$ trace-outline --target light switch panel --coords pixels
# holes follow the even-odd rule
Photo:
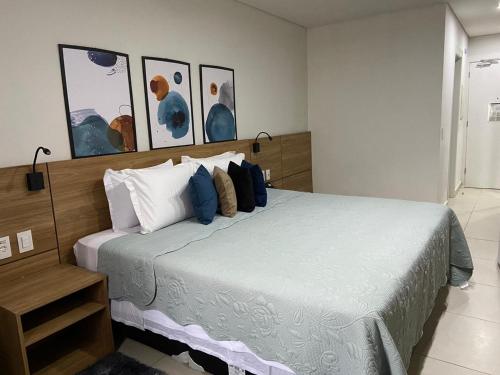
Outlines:
[[[17,235],[19,251],[21,253],[33,250],[34,249],[31,230],[21,232],[17,233]]]
[[[5,259],[11,257],[12,255],[9,236],[5,236],[5,237],[0,238],[0,259]]]
[[[266,170],[265,171],[265,180],[268,181],[271,179],[271,171],[272,170],[268,169]]]

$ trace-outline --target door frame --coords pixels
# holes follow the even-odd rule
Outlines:
[[[452,107],[452,115],[450,131],[449,163],[448,170],[448,177],[447,198],[454,198],[460,187],[464,182],[462,176],[460,176],[460,182],[457,187],[456,181],[457,179],[457,167],[458,159],[464,155],[457,155],[458,149],[458,145],[461,140],[458,139],[459,129],[462,124],[464,118],[463,113],[463,100],[464,90],[463,73],[464,67],[463,54],[459,54],[457,53],[455,57],[454,76]],[[465,139],[467,134],[462,134]]]

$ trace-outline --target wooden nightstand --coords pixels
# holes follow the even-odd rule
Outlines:
[[[8,282],[0,286],[0,373],[8,375],[29,374],[75,374],[114,350],[107,292],[106,276],[69,265],[58,265],[25,277]]]

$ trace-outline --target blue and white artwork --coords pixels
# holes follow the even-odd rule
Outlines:
[[[77,158],[112,154],[136,151],[136,139],[133,107],[128,64],[128,55],[116,52],[77,46],[59,45],[60,58],[64,88],[64,92],[72,157]]]
[[[204,133],[204,142],[207,143],[237,140],[236,115],[234,79],[234,70],[222,67],[205,65],[200,65],[203,125]]]
[[[190,64],[174,60],[150,57],[142,57],[143,68],[149,136],[151,149],[174,147],[194,144],[194,136],[192,108]]]

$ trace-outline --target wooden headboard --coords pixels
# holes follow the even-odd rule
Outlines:
[[[244,140],[182,147],[116,155],[53,162],[37,166],[40,171],[43,167],[46,180],[46,189],[32,194],[26,191],[24,179],[28,167],[5,168],[0,170],[0,204],[7,204],[7,215],[0,219],[0,228],[8,228],[9,233],[19,232],[25,226],[32,229],[36,251],[10,258],[9,264],[25,257],[30,257],[37,253],[44,253],[49,250],[58,248],[60,263],[74,263],[73,245],[84,236],[110,228],[111,224],[102,178],[106,169],[143,168],[171,159],[177,164],[183,154],[195,157],[206,157],[228,151],[244,152],[249,160],[260,165],[263,170],[270,169],[271,173],[270,181],[277,187],[291,190],[312,191],[311,136],[309,132],[295,134],[275,136],[272,142],[260,138],[261,150],[257,155],[251,152],[253,140]],[[16,188],[8,189],[8,180],[3,177],[13,175]],[[1,267],[5,262],[0,261],[0,272],[4,271],[7,267]],[[16,215],[17,219],[12,220],[12,215]]]
[[[0,282],[27,274],[31,271],[36,272],[39,264],[54,264],[59,262],[57,243],[47,169],[47,164],[41,164],[37,166],[37,171],[44,173],[46,189],[39,191],[28,191],[26,184],[26,173],[31,172],[31,166],[23,166],[0,169],[0,200],[2,216],[0,214],[0,237],[9,236],[12,256],[8,258],[0,260]],[[36,246],[32,251],[20,253],[16,234],[29,229],[32,231],[33,242]]]

